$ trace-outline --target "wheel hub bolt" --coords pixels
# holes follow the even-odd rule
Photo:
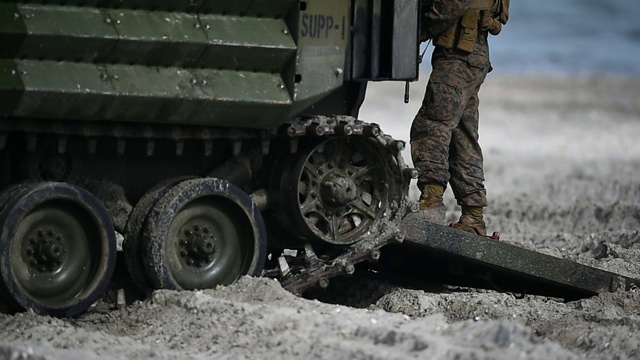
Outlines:
[[[30,258],[29,263],[37,270],[41,272],[53,271],[63,264],[64,254],[66,254],[66,250],[62,244],[63,237],[52,229],[45,230],[47,231],[39,230],[36,233],[39,239],[31,238],[29,240],[30,245],[25,251],[28,257]]]
[[[207,226],[202,226],[195,224],[182,232],[186,235],[186,238],[179,240],[180,248],[180,256],[185,260],[188,265],[199,267],[202,267],[211,262],[216,251],[216,239]]]

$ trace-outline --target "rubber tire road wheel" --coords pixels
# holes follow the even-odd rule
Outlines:
[[[36,184],[32,182],[24,182],[22,183],[15,184],[8,186],[5,190],[0,193],[0,211],[2,211],[7,204],[12,200],[13,200],[20,194],[24,191],[32,187]]]
[[[102,296],[107,287],[115,266],[116,256],[116,243],[114,227],[106,209],[97,198],[84,189],[66,183],[44,182],[36,184],[21,192],[5,206],[0,215],[0,271],[3,284],[12,302],[24,309],[30,309],[39,314],[60,317],[71,317],[81,314]]]
[[[160,199],[173,187],[183,181],[194,178],[189,176],[184,176],[165,180],[154,186],[144,194],[142,198],[137,203],[133,209],[126,224],[124,238],[123,249],[126,267],[131,279],[138,289],[145,295],[153,286],[147,274],[143,256],[143,233],[147,218],[153,208]]]
[[[188,290],[212,288],[218,285],[229,285],[243,275],[259,276],[265,263],[267,239],[264,223],[259,210],[244,191],[225,180],[210,178],[183,181],[165,194],[152,211],[147,221],[144,234],[145,244],[145,260],[150,278],[156,288],[179,290]]]
[[[27,190],[31,186],[35,184],[32,182],[24,182],[22,183],[14,184],[4,189],[0,195],[0,213],[6,205],[23,191]],[[20,310],[19,306],[12,301],[8,299],[12,298],[11,297],[8,292],[2,281],[0,275],[0,310],[4,305],[7,310]]]

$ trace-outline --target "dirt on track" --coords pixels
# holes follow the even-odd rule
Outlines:
[[[438,285],[419,289],[398,286],[369,274],[357,274],[348,279],[333,281],[330,289],[313,300],[296,297],[282,289],[276,280],[245,278],[232,286],[197,292],[157,291],[147,300],[119,310],[105,311],[99,306],[79,318],[62,320],[25,313],[0,316],[0,359],[263,359],[267,358],[372,359],[436,358],[441,359],[631,359],[640,358],[640,290],[609,293],[565,304],[558,299],[527,295],[523,299],[508,293]],[[598,78],[578,79],[489,77],[481,93],[481,142],[485,156],[486,182],[490,204],[486,214],[489,230],[499,230],[504,241],[640,279],[640,81]],[[371,86],[360,119],[381,124],[384,131],[405,140],[424,89],[424,82],[413,86],[412,104],[402,105],[403,84],[377,84]],[[455,221],[459,213],[449,191],[446,200],[449,221]]]

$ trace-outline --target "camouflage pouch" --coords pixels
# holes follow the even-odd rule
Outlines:
[[[451,49],[455,46],[456,42],[456,36],[458,28],[458,23],[448,29],[443,33],[438,36],[435,42],[435,45],[438,46],[449,49]]]
[[[444,34],[453,31],[455,36],[455,26],[468,7],[471,0],[421,0],[420,18],[421,22],[421,39],[438,39]],[[454,29],[450,29],[453,25]]]
[[[480,18],[480,12],[476,10],[468,10],[463,16],[460,25],[460,33],[457,48],[468,53],[472,53],[474,49],[478,36],[478,26]]]
[[[483,10],[481,13],[481,30],[486,31],[495,36],[500,34],[503,25],[507,23],[509,16],[509,12],[510,0],[499,0],[495,3],[496,7],[490,10]]]

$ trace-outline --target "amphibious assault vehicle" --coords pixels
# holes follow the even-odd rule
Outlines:
[[[405,165],[400,153],[405,144],[384,134],[378,125],[356,119],[368,81],[417,79],[418,72],[418,0],[81,0],[1,1],[0,6],[0,274],[0,303],[53,316],[72,316],[82,313],[104,294],[115,270],[125,270],[142,293],[155,289],[202,289],[232,283],[244,274],[276,276],[288,290],[298,293],[317,285],[325,287],[332,276],[354,273],[357,264],[380,259],[381,249],[405,239],[398,225],[412,204],[405,195],[415,171]],[[447,236],[419,233],[404,242],[428,248],[424,239],[441,239]],[[395,252],[393,259],[407,255]]]
[[[3,301],[45,314],[70,317],[85,310],[103,294],[115,268],[118,249],[122,248],[127,270],[140,289],[196,289],[234,282],[241,274],[261,275],[268,256],[277,262],[282,248],[294,248],[322,258],[341,259],[332,272],[351,272],[355,263],[376,255],[379,247],[400,236],[397,223],[407,210],[406,191],[411,172],[399,156],[404,144],[382,133],[379,126],[356,120],[368,80],[411,80],[417,78],[417,1],[295,0],[93,0],[61,1],[0,1],[0,120],[2,235],[0,242]],[[292,263],[287,272],[298,292],[333,275],[302,276],[310,267]]]

